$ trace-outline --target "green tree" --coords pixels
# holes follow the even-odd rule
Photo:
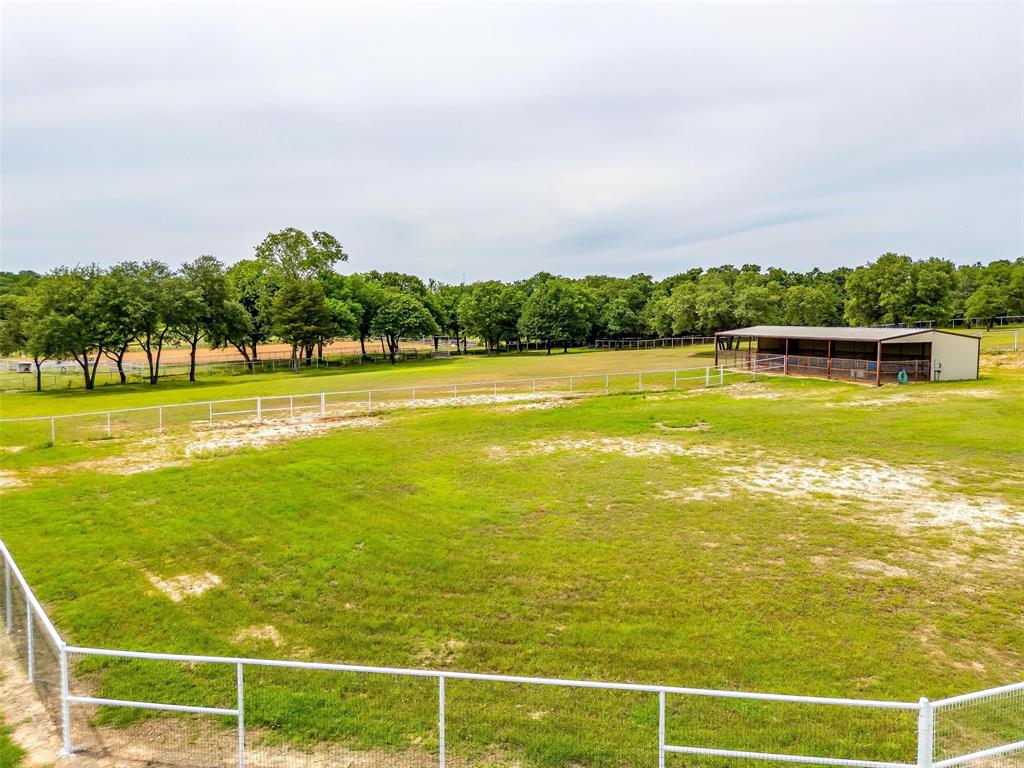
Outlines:
[[[201,340],[218,340],[227,336],[230,322],[235,322],[237,310],[234,306],[223,265],[215,257],[204,255],[182,266],[179,280],[176,285],[178,293],[173,302],[173,332],[175,336],[188,344],[190,349],[189,381],[195,382],[197,349]]]
[[[348,257],[335,237],[329,233],[321,231],[313,231],[311,235],[294,228],[288,228],[276,233],[269,233],[255,249],[255,259],[264,264],[272,279],[280,285],[286,280],[308,280],[329,272],[337,262],[347,261]]]
[[[53,359],[73,358],[83,372],[85,389],[94,390],[96,371],[107,342],[107,331],[102,303],[99,293],[100,283],[104,276],[97,266],[91,265],[71,268],[60,268],[43,278],[39,284],[42,298],[41,315],[36,331],[39,335],[39,342]]]
[[[476,283],[468,287],[458,305],[458,312],[467,334],[471,334],[483,340],[489,352],[497,351],[501,341],[510,339],[516,336],[517,326],[522,307],[522,298],[518,289],[495,280]]]
[[[967,300],[965,308],[966,318],[974,322],[984,321],[988,330],[992,330],[994,317],[1006,314],[1009,301],[1008,287],[991,282],[986,282],[977,288]]]
[[[297,279],[287,279],[276,292],[272,309],[273,331],[278,337],[291,346],[291,363],[293,370],[298,370],[298,352],[301,347],[312,347],[324,338],[330,336],[335,328],[333,316],[327,302],[322,284],[318,281]]]
[[[695,308],[700,332],[708,334],[734,326],[736,322],[733,291],[725,271],[709,271],[698,280],[695,302]]]
[[[371,327],[372,333],[386,339],[390,361],[395,364],[400,338],[408,336],[423,336],[437,333],[439,329],[432,315],[420,300],[409,293],[393,288],[384,288],[381,304],[374,316]]]
[[[787,290],[784,297],[783,319],[786,324],[795,325],[815,326],[830,324],[837,313],[837,303],[834,299],[825,289],[812,285],[794,285]]]
[[[270,277],[266,263],[255,259],[242,259],[228,268],[226,275],[230,291],[247,315],[247,320],[243,321],[237,314],[237,310],[232,309],[231,333],[226,335],[224,340],[231,344],[241,353],[246,361],[259,359],[259,345],[267,341],[271,333],[271,312],[277,285]]]
[[[22,293],[7,293],[0,297],[0,310],[4,319],[0,322],[0,354],[8,355],[22,353],[32,357],[36,373],[36,391],[42,391],[41,376],[41,366],[50,356],[52,351],[42,325],[44,301],[39,291],[30,288]]]
[[[556,278],[547,281],[540,285],[526,301],[519,321],[520,331],[526,336],[544,341],[549,355],[554,344],[561,343],[563,352],[567,352],[569,343],[586,337],[591,328],[595,305],[591,296],[585,289],[564,279]]]
[[[159,382],[161,358],[164,345],[179,320],[179,312],[184,293],[184,283],[171,272],[165,264],[155,261],[150,261],[140,264],[126,263],[124,276],[130,283],[125,309],[127,321],[134,334],[134,341],[139,344],[146,356],[150,383],[154,385]]]

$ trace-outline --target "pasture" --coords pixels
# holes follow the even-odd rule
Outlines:
[[[985,369],[981,381],[881,388],[780,377],[714,389],[372,412],[267,443],[195,448],[201,432],[20,448],[5,424],[0,532],[61,631],[77,645],[213,655],[239,655],[875,699],[935,698],[1020,680],[1024,661],[1024,370],[1004,365]],[[453,687],[449,742],[455,762],[618,765],[649,760],[658,703],[647,698],[463,683]],[[436,746],[434,690],[417,681],[370,681],[268,670],[253,681],[248,722],[260,749],[297,752],[337,744],[371,762],[416,765]],[[708,364],[707,348],[690,357],[673,350],[455,359],[325,374],[282,375],[78,392],[2,395],[3,416],[57,413],[247,395],[484,379]],[[702,737],[714,732],[726,746],[914,759],[899,716],[797,715],[783,707],[681,702],[672,709],[672,728]],[[231,669],[83,658],[75,666],[75,685],[96,695],[221,705],[232,696]],[[82,713],[113,733],[160,733],[161,718],[128,709]],[[212,755],[227,725],[197,740]]]

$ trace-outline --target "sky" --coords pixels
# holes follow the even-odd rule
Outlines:
[[[2,7],[2,68],[0,269],[45,271],[59,265],[157,259],[175,265],[208,253],[229,264],[247,256],[267,233],[289,227],[332,232],[351,256],[341,271],[398,270],[449,281],[522,278],[542,270],[573,276],[646,272],[660,278],[697,266],[753,263],[801,270],[863,264],[888,250],[967,263],[1024,256],[1024,3],[590,4],[6,3]]]

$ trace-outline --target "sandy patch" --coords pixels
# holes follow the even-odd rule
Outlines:
[[[429,667],[445,667],[452,664],[461,650],[466,644],[463,640],[451,639],[438,643],[429,643],[421,640],[419,651],[416,655],[417,660]]]
[[[857,559],[850,562],[850,567],[862,574],[879,574],[890,577],[906,577],[910,573],[904,568],[877,560],[869,559]]]
[[[938,483],[939,472],[932,472],[920,467],[896,467],[880,462],[863,462],[837,465],[824,462],[789,461],[762,461],[754,466],[726,467],[734,483],[740,483],[751,489],[789,498],[811,499],[822,496],[860,502],[866,507],[887,511],[890,519],[904,527],[966,525],[977,530],[1024,525],[1024,510],[1015,510],[1000,500],[969,497],[947,489]],[[944,486],[956,485],[945,478]]]
[[[168,597],[174,602],[180,602],[188,597],[200,595],[213,588],[220,585],[222,581],[220,577],[208,571],[201,574],[183,574],[166,579],[161,578],[147,571],[143,571],[147,578],[153,586]]]
[[[232,639],[234,643],[239,644],[261,643],[268,642],[272,643],[275,647],[279,647],[283,646],[284,642],[283,636],[277,628],[272,625],[255,625],[238,630]]]
[[[27,482],[20,478],[14,473],[12,471],[0,469],[0,492],[6,490],[27,486]]]
[[[656,422],[655,427],[660,430],[673,432],[680,431],[686,432],[705,431],[711,429],[711,425],[698,419],[693,425],[685,426],[677,426],[666,424],[662,422]]]
[[[0,447],[0,453],[9,454],[16,454],[20,452],[25,449],[25,446],[17,445],[11,446],[4,446]]]
[[[925,403],[958,399],[988,399],[1000,397],[999,392],[990,389],[972,388],[959,388],[951,389],[937,388],[927,388],[923,386],[909,391],[902,389],[891,394],[860,398],[844,402],[831,402],[824,405],[828,408],[874,408],[915,403]]]
[[[690,390],[690,394],[722,393],[737,399],[749,399],[774,400],[786,397],[786,393],[777,391],[758,382],[743,382],[727,383],[722,386],[715,386]]]
[[[183,441],[183,453],[188,458],[233,451],[245,448],[263,449],[273,445],[305,437],[319,435],[340,428],[373,428],[381,425],[383,420],[373,417],[362,418],[311,420],[292,419],[285,422],[267,422],[260,424],[244,423],[226,428],[222,425]]]
[[[530,442],[518,449],[508,449],[502,446],[491,446],[488,450],[492,457],[499,460],[512,455],[541,455],[562,452],[594,452],[616,454],[637,458],[677,456],[694,457],[709,457],[723,454],[721,449],[703,445],[686,445],[665,440],[616,437],[540,440]]]

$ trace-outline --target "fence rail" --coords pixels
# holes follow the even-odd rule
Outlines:
[[[610,339],[597,339],[591,344],[591,348],[604,349],[638,349],[671,348],[707,344],[712,344],[715,340],[715,336],[687,336],[685,337],[634,338]]]
[[[371,678],[430,681],[432,689],[419,689],[433,713],[429,728],[434,746],[418,765],[445,767],[450,756],[464,762],[461,743],[452,744],[467,733],[461,720],[466,700],[479,705],[476,687],[494,683],[524,699],[528,690],[590,691],[599,696],[597,713],[607,718],[606,698],[618,694],[645,697],[631,702],[632,714],[649,712],[650,722],[625,724],[646,734],[636,745],[662,768],[671,754],[868,768],[949,768],[960,765],[992,766],[994,757],[1009,765],[1024,759],[1024,682],[932,702],[924,698],[914,702],[793,695],[645,684],[255,658],[149,652],[72,646],[62,639],[32,591],[4,542],[0,539],[0,558],[4,563],[5,633],[14,637],[29,683],[35,683],[61,737],[64,755],[81,751],[107,753],[123,746],[132,757],[174,766],[254,766],[283,764],[272,759],[256,733],[247,732],[248,686],[256,684],[256,710],[266,705],[265,672],[273,670],[289,671],[294,675],[320,673],[336,677],[354,675],[361,681]],[[73,690],[77,661],[86,658],[171,664],[194,670],[209,667],[231,670],[230,688],[226,677],[220,705],[109,697]],[[170,729],[132,733],[129,745],[89,741],[90,723],[75,717],[81,711],[96,713],[98,708],[135,710],[234,720],[233,734],[220,729],[205,744],[196,740],[191,721],[175,720]],[[821,716],[779,718],[776,711],[766,720],[772,732],[783,731],[785,749],[763,749],[756,743],[761,731],[736,722],[737,717],[751,718],[755,705],[837,713],[820,721],[831,730],[856,719],[853,714],[862,711],[876,730],[884,723],[888,730],[870,740],[839,741],[832,730],[796,741],[788,728],[807,729]],[[319,752],[289,752],[288,766],[333,765],[331,749],[336,746],[351,764],[353,749],[324,737]],[[508,737],[506,708],[473,709],[472,731],[478,734],[481,723],[494,726]],[[41,639],[58,661],[41,688],[38,672]],[[861,756],[819,754],[802,747],[852,748],[851,743],[865,750]],[[583,720],[583,739],[599,728],[600,722]],[[703,710],[710,720],[693,729],[693,712]],[[715,708],[730,702],[741,707],[714,715]],[[905,744],[905,750],[893,756],[893,743]],[[159,687],[159,677],[144,677],[150,686]],[[326,704],[338,693],[324,689]],[[617,763],[642,765],[649,761],[638,759]],[[175,730],[188,734],[184,741],[174,739]],[[450,684],[463,682],[475,687],[457,689]],[[365,718],[382,717],[381,712],[367,712]],[[212,675],[199,677],[213,686]],[[391,755],[387,764],[400,762]],[[308,697],[299,706],[310,707]]]
[[[141,431],[161,432],[176,427],[212,426],[219,420],[246,418],[259,422],[281,416],[291,417],[303,413],[321,417],[391,407],[469,403],[489,398],[528,399],[568,395],[577,396],[618,392],[674,389],[684,385],[711,387],[723,385],[738,377],[782,370],[782,357],[762,357],[758,359],[715,366],[675,369],[591,373],[472,382],[430,383],[411,386],[262,396],[182,403],[70,414],[0,419],[2,425],[42,424],[50,443],[57,443],[59,425],[69,440],[109,438]]]

